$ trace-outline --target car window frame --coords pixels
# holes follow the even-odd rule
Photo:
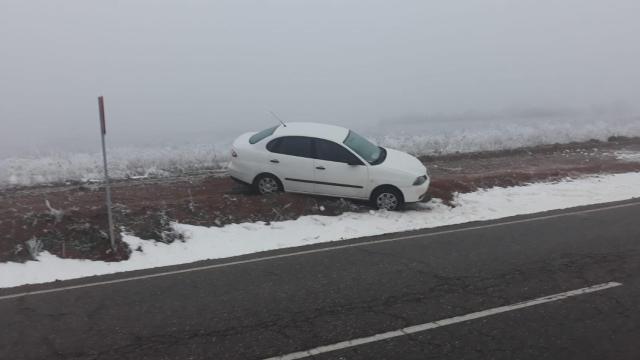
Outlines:
[[[274,138],[267,142],[266,146],[265,144],[265,149],[270,152],[272,153],[279,154],[278,152],[274,151],[271,149],[269,148],[273,145],[272,144],[278,143],[275,146],[279,147],[280,144],[282,139],[284,136],[280,137],[278,137]]]
[[[370,141],[365,137],[357,133],[352,130],[348,130],[348,133],[342,143],[353,152],[357,154],[359,158],[360,158],[370,165],[378,165],[384,162],[387,156],[387,152],[385,148],[378,146]],[[370,161],[363,156],[353,147],[348,144],[349,140],[352,136],[359,138],[372,145],[376,146],[379,150],[379,155],[377,159]]]
[[[327,139],[319,138],[312,138],[313,140],[312,150],[314,158],[317,160],[326,161],[345,164],[355,166],[366,166],[365,162],[356,154],[347,147],[336,142]],[[348,154],[352,156],[355,162],[334,161],[334,160],[321,159],[318,151],[317,142],[321,142],[322,141],[332,144],[337,147],[342,149]]]
[[[272,139],[265,145],[265,149],[270,152],[276,154],[301,158],[308,159],[315,159],[314,154],[314,150],[315,150],[314,146],[313,137],[293,135],[285,135]],[[309,143],[308,156],[294,155],[277,151],[275,151],[269,148],[272,143],[278,142],[277,146],[277,150],[281,147],[283,143],[287,138],[301,138],[308,139]]]

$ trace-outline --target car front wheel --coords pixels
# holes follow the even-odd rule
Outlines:
[[[372,205],[378,209],[384,209],[390,211],[397,210],[401,208],[404,203],[402,195],[399,191],[393,188],[383,188],[375,191],[372,195]]]

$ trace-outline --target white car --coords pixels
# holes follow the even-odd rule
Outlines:
[[[262,131],[243,134],[234,141],[231,152],[232,158],[228,168],[230,176],[234,179],[253,186],[261,194],[282,191],[358,199],[370,200],[375,207],[390,210],[395,210],[407,202],[416,202],[422,200],[428,188],[430,180],[426,167],[415,157],[403,152],[377,146],[351,130],[337,126],[313,123],[286,123]]]

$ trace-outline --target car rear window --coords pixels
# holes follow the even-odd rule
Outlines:
[[[279,125],[272,127],[261,131],[255,134],[250,137],[249,142],[250,144],[254,144],[269,136],[271,136],[279,126]]]

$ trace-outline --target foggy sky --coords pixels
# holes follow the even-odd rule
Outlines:
[[[604,109],[637,113],[640,96],[640,0],[474,0],[462,1],[234,0],[184,1],[0,0],[0,157],[59,150],[98,151],[97,95],[105,95],[110,145],[156,145],[214,141],[272,125],[269,109],[288,121],[321,121],[362,128],[382,121],[389,122],[427,114],[489,114],[507,111],[600,111]]]

